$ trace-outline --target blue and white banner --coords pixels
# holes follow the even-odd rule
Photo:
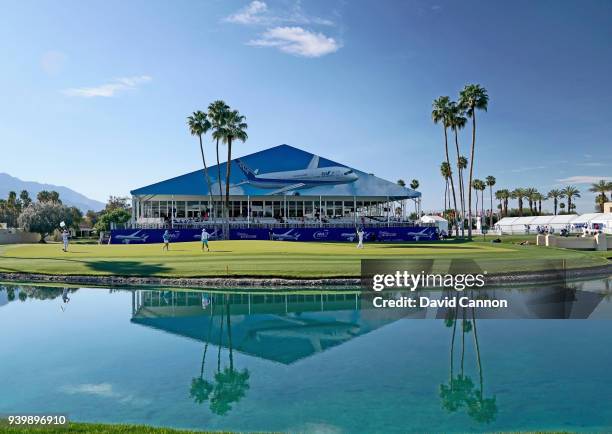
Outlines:
[[[276,228],[272,229],[258,228],[230,229],[230,240],[265,240],[288,241],[303,241],[356,242],[357,238],[356,231],[352,228]],[[437,227],[424,227],[414,226],[407,227],[364,228],[364,242],[394,242],[417,241],[429,241],[438,239]],[[111,231],[111,244],[119,244],[163,243],[164,229],[122,229]],[[201,240],[201,229],[168,229],[171,242],[192,242]],[[215,240],[221,238],[221,228],[209,229],[209,240]]]

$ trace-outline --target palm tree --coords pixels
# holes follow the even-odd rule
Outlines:
[[[460,155],[460,151],[458,139],[458,130],[463,129],[467,123],[467,119],[464,115],[464,111],[454,102],[449,103],[449,123],[454,133],[455,149],[456,147],[459,185],[461,214],[460,215],[460,221],[462,236],[464,236],[464,227],[463,220],[465,217],[465,196],[463,178],[463,171],[467,166],[467,159],[466,159]]]
[[[451,177],[452,173],[451,169],[448,163],[446,161],[441,163],[440,170],[442,176],[445,180],[444,206],[443,212],[444,214],[449,207],[450,209],[450,205],[447,209],[447,199],[449,191],[449,178]]]
[[[528,200],[529,206],[530,211],[531,215],[535,215],[535,212],[533,208],[534,201],[534,197],[537,192],[537,189],[531,187],[526,189],[525,190],[525,195]]]
[[[211,127],[213,131],[213,138],[216,142],[217,177],[219,189],[219,203],[222,203],[222,186],[219,153],[219,143],[223,136],[220,133],[224,125],[226,116],[229,110],[229,106],[222,100],[217,100],[208,105],[208,117],[211,122]]]
[[[466,113],[467,117],[472,118],[472,139],[470,159],[469,181],[467,185],[472,185],[474,160],[475,156],[476,128],[476,110],[487,110],[489,97],[486,89],[477,84],[467,84],[460,93],[459,98],[459,105]],[[468,193],[468,218],[470,221],[468,228],[468,238],[471,238],[471,188]]]
[[[447,131],[450,125],[449,119],[450,111],[450,98],[447,96],[442,96],[433,101],[432,112],[431,114],[434,124],[442,123],[444,133],[446,161],[449,167],[451,167],[448,148],[448,136]],[[458,236],[458,225],[456,225],[457,209],[457,205],[452,172],[449,177],[453,199],[454,211],[454,217],[456,229],[456,233]]]
[[[521,188],[515,188],[511,193],[511,197],[518,200],[518,208],[519,216],[523,216],[523,200],[526,196],[526,194],[525,189]]]
[[[600,212],[604,213],[604,204],[608,199],[605,192],[612,190],[612,182],[608,182],[604,180],[600,180],[600,181],[596,183],[592,183],[589,189],[590,192],[593,192],[598,194],[596,201],[600,207]]]
[[[560,199],[565,197],[565,195],[562,190],[556,189],[552,189],[547,193],[547,197],[553,199],[554,213],[554,215],[557,215],[558,201]]]
[[[417,179],[413,179],[410,184],[410,188],[414,190],[418,189],[420,184],[418,180]]]
[[[487,176],[485,180],[486,184],[489,188],[490,192],[490,222],[489,227],[493,228],[493,193],[492,188],[496,183],[496,178],[492,176]]]
[[[198,136],[202,161],[204,169],[205,180],[207,183],[211,208],[212,206],[212,188],[204,153],[202,139],[202,135],[206,134],[211,127],[211,124],[207,117],[206,113],[199,111],[195,111],[193,114],[187,117],[187,123],[192,136]]]
[[[227,229],[229,232],[229,196],[231,169],[231,162],[232,144],[236,139],[244,143],[248,138],[246,131],[248,127],[244,117],[236,110],[231,110],[226,113],[225,120],[221,130],[220,136],[228,148],[226,174],[226,193],[225,202],[227,225]]]
[[[534,208],[536,208],[535,202],[537,202],[537,214],[540,215],[541,215],[542,210],[541,209],[543,200],[546,200],[546,198],[542,193],[538,192],[537,192],[533,195],[534,203]]]
[[[399,179],[397,182],[397,186],[398,185],[402,187],[405,187],[406,185],[405,181],[403,179]]]
[[[581,197],[580,192],[576,187],[572,186],[566,186],[562,191],[565,196],[567,199],[567,209],[568,213],[571,213],[573,208],[572,205],[572,198],[577,197],[575,198],[579,198]]]
[[[481,215],[484,214],[482,197],[483,193],[482,193],[486,188],[484,181],[483,181],[479,179],[474,179],[472,182],[472,187],[476,192],[480,191],[481,193]],[[478,215],[478,193],[476,193],[476,206],[475,210],[477,215]]]
[[[508,200],[511,196],[510,191],[506,189],[503,189],[496,191],[495,195],[496,199],[500,201],[500,205],[501,213],[502,215],[507,216],[508,204]]]

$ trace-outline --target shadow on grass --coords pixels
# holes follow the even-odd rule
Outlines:
[[[477,248],[457,245],[447,244],[425,245],[421,245],[415,243],[415,244],[388,245],[379,247],[385,249],[411,249],[415,248],[417,249],[440,250],[466,250],[477,251]]]
[[[86,267],[93,271],[107,273],[115,275],[150,276],[170,271],[170,268],[161,264],[148,264],[136,261],[97,261],[93,262],[87,262]]]

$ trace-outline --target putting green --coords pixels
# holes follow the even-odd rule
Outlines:
[[[37,244],[0,246],[0,272],[16,272],[69,275],[106,275],[184,277],[225,276],[325,277],[359,276],[361,259],[382,259],[459,258],[485,260],[495,260],[501,270],[512,270],[512,264],[530,262],[536,259],[566,259],[568,264],[601,265],[608,262],[602,254],[529,246],[520,246],[509,243],[495,244],[480,242],[455,242],[451,241],[396,244],[366,244],[365,249],[357,249],[354,244],[342,243],[307,243],[272,241],[211,241],[211,252],[201,252],[199,242],[171,244],[169,252],[162,251],[161,244],[129,245],[107,245],[71,244],[69,253],[62,252],[60,244]]]

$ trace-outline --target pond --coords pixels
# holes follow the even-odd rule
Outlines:
[[[414,314],[402,309],[373,309],[360,291],[231,293],[219,291],[75,288],[59,288],[8,284],[0,285],[0,328],[2,335],[0,366],[0,414],[46,413],[63,414],[76,421],[143,424],[180,428],[247,431],[351,432],[568,430],[572,431],[609,431],[612,427],[612,320],[611,279],[579,283],[579,289],[595,295],[582,304],[564,298],[560,318],[584,317],[590,319],[478,319],[477,314],[455,322],[454,316],[425,309]],[[542,288],[522,289],[531,295]]]

